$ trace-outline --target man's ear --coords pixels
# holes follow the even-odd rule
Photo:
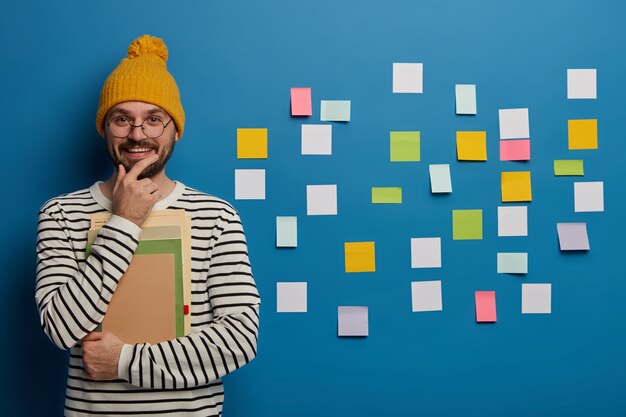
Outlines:
[[[175,133],[175,141],[176,143],[179,139],[179,135],[177,130]]]

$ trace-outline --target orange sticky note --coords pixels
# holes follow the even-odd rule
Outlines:
[[[242,159],[267,159],[268,147],[267,142],[268,132],[267,128],[237,128],[237,158]]]
[[[501,172],[501,186],[502,202],[528,202],[532,201],[531,178],[530,171],[524,171],[520,172]]]
[[[598,149],[597,123],[597,119],[590,119],[586,120],[582,119],[583,120],[568,120],[568,149],[572,150],[593,149]]]
[[[495,291],[476,291],[475,294],[476,316],[476,322],[496,322],[496,295]]]
[[[475,161],[487,161],[486,131],[457,131],[456,134],[457,154],[457,158],[460,162],[462,160]]]
[[[312,109],[311,88],[291,88],[291,116],[308,116],[312,115]]]
[[[344,244],[345,254],[345,272],[375,272],[375,242],[347,242]]]
[[[500,140],[500,161],[523,161],[530,160],[530,142],[529,138],[524,140]]]

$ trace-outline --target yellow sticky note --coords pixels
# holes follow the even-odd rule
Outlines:
[[[266,159],[268,152],[267,136],[268,138],[267,128],[237,128],[237,159]]]
[[[501,172],[501,184],[502,202],[528,202],[532,201],[531,180],[530,171],[525,171],[521,172]]]
[[[579,120],[568,120],[568,149],[572,150],[591,149],[598,149],[597,123],[597,119],[583,119]]]
[[[462,160],[475,161],[487,161],[486,131],[456,131],[457,154],[457,158],[460,162]]]
[[[345,254],[345,272],[375,272],[375,242],[347,242],[344,244]]]

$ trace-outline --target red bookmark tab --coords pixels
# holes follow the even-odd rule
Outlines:
[[[188,315],[189,313],[189,305],[184,305],[184,310],[183,308],[184,315]]]

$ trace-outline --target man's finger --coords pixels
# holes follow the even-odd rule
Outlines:
[[[126,176],[130,176],[131,179],[136,180],[143,170],[153,163],[158,159],[158,155],[155,154],[154,156],[142,159],[136,163],[126,175]]]
[[[122,164],[118,164],[118,169],[116,181],[114,187],[113,192],[114,194],[117,190],[119,186],[119,185],[126,174],[126,172],[124,167]]]
[[[103,333],[97,332],[92,332],[88,334],[82,339],[83,342],[88,341],[96,341],[102,339],[103,335]]]

